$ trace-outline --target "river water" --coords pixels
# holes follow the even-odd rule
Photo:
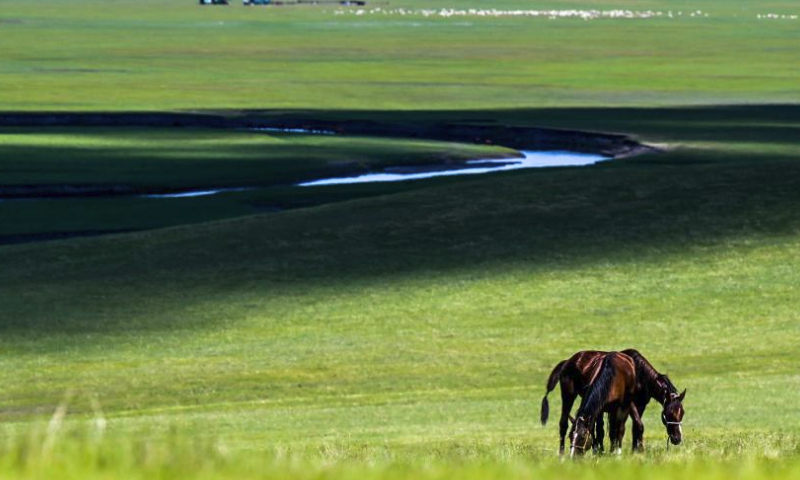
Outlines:
[[[415,180],[447,176],[472,175],[515,170],[533,168],[558,167],[574,167],[591,165],[610,158],[599,155],[568,152],[521,151],[523,158],[479,160],[468,161],[455,167],[442,165],[440,169],[428,167],[420,167],[416,172],[412,166],[404,172],[388,170],[383,172],[366,174],[357,176],[321,179],[297,184],[302,187],[380,182],[391,182]]]

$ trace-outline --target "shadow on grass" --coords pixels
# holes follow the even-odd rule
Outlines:
[[[681,254],[696,247],[732,241],[796,234],[800,228],[800,164],[791,148],[774,155],[753,149],[740,151],[689,149],[607,163],[588,168],[526,171],[453,181],[430,181],[409,191],[376,189],[373,197],[269,215],[257,215],[225,221],[133,234],[37,245],[10,246],[0,249],[0,302],[4,306],[0,331],[39,336],[88,332],[113,334],[133,330],[176,330],[214,325],[242,314],[241,299],[268,299],[301,294],[315,288],[346,289],[410,277],[442,276],[466,270],[475,271],[512,264],[534,269],[572,268],[597,262],[630,262]],[[681,143],[687,130],[696,139],[708,134],[723,142],[742,142],[739,132],[749,124],[781,123],[783,127],[762,142],[800,145],[790,134],[800,123],[800,107],[763,106],[678,109],[581,109],[481,112],[292,112],[285,114],[313,119],[358,118],[378,120],[433,122],[449,117],[456,121],[477,117],[504,122],[622,131]]]
[[[796,144],[800,127],[800,104],[794,105],[753,105],[641,108],[604,108],[600,107],[582,108],[555,108],[479,111],[464,110],[454,111],[412,111],[394,112],[372,111],[331,111],[320,112],[312,111],[264,112],[255,110],[242,112],[242,119],[253,121],[282,119],[335,120],[341,121],[358,119],[384,123],[446,124],[504,125],[559,128],[642,135],[664,139],[688,141],[692,140],[715,139],[723,141],[781,143]]]

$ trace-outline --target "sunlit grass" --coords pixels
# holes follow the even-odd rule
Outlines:
[[[83,427],[62,426],[55,417],[47,426],[29,431],[23,436],[8,436],[0,448],[0,465],[6,478],[196,478],[383,479],[505,478],[512,479],[621,479],[646,477],[660,479],[687,478],[753,480],[794,478],[800,471],[795,453],[788,448],[797,445],[794,439],[777,437],[767,439],[741,435],[725,441],[719,450],[707,453],[704,458],[675,449],[653,452],[622,459],[613,455],[565,461],[551,454],[543,454],[524,442],[472,440],[427,445],[423,448],[397,450],[385,445],[330,441],[302,448],[275,446],[259,451],[243,451],[232,449],[222,442],[202,438],[190,439],[174,433],[133,439],[108,436],[101,423]],[[771,446],[776,442],[782,442],[776,450]],[[779,459],[782,451],[787,457]]]
[[[795,13],[796,2],[697,0],[680,6],[710,13],[691,22],[662,19],[614,20],[338,18],[326,8],[200,8],[194,1],[4,0],[0,20],[0,110],[215,110],[292,108],[295,118],[361,119],[400,124],[466,122],[622,132],[664,146],[665,152],[579,169],[562,169],[419,184],[306,191],[300,199],[284,185],[313,175],[406,162],[421,163],[509,154],[506,148],[399,139],[281,135],[201,129],[99,128],[3,128],[0,132],[0,185],[109,182],[177,188],[243,183],[270,188],[178,203],[134,198],[0,203],[0,232],[7,235],[100,229],[169,228],[97,238],[0,247],[0,478],[18,478],[543,479],[632,479],[773,480],[800,477],[799,331],[800,235],[797,107],[776,105],[798,100],[797,23],[756,20],[759,12]],[[555,363],[581,348],[638,348],[687,393],[684,446],[667,448],[656,404],[645,412],[645,455],[624,454],[559,461],[555,420],[543,429],[536,419],[546,377]],[[541,2],[536,8],[678,8],[671,0],[563,0]],[[408,0],[391,6],[533,8],[522,0]],[[708,103],[743,103],[740,107],[672,108]]]
[[[615,0],[542,2],[470,0],[404,0],[387,8],[613,9],[685,11],[686,17],[636,20],[598,20],[530,18],[425,18],[376,15],[336,16],[334,6],[261,8],[227,7],[203,8],[190,1],[116,1],[112,7],[100,0],[73,1],[67,9],[60,0],[37,1],[5,0],[2,27],[6,31],[0,79],[0,110],[157,110],[227,108],[372,109],[411,110],[420,108],[445,109],[526,108],[542,106],[713,104],[763,101],[797,101],[799,80],[795,71],[798,21],[759,21],[757,13],[798,14],[794,1],[698,0],[692,2]],[[690,18],[688,12],[707,11],[711,17]]]

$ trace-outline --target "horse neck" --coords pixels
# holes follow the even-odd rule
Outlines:
[[[649,396],[663,405],[666,400],[662,382],[657,371],[648,365],[637,365],[637,375],[640,379],[641,382],[645,387]]]
[[[581,403],[577,416],[583,416],[588,422],[592,423],[602,411],[605,404],[615,376],[615,370],[610,355],[604,358],[598,374],[590,385],[588,390]]]
[[[662,379],[662,375],[640,354],[636,353],[628,353],[634,361],[636,369],[636,373],[640,380],[645,386],[650,397],[653,398],[663,405],[668,399],[669,393],[675,392],[675,388],[671,383]],[[665,395],[665,391],[670,392]]]
[[[647,387],[651,397],[657,400],[660,404],[665,405],[670,402],[670,396],[673,394],[677,394],[677,389],[668,378],[668,377],[658,374],[654,379],[650,381]]]

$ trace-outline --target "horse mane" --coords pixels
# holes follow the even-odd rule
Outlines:
[[[575,418],[583,416],[585,420],[594,419],[600,414],[604,406],[612,385],[615,372],[615,368],[612,361],[614,351],[604,357],[598,373],[594,381],[590,384],[578,410]]]
[[[633,348],[620,352],[629,356],[633,361],[635,366],[637,378],[639,378],[646,389],[648,394],[652,395],[655,391],[658,380],[663,380],[666,384],[670,393],[677,393],[677,389],[666,374],[659,373],[641,353]]]
[[[662,380],[664,380],[667,385],[669,389],[670,393],[675,394],[679,393],[677,388],[672,382],[670,378],[665,374],[664,374],[662,375],[661,376]]]

